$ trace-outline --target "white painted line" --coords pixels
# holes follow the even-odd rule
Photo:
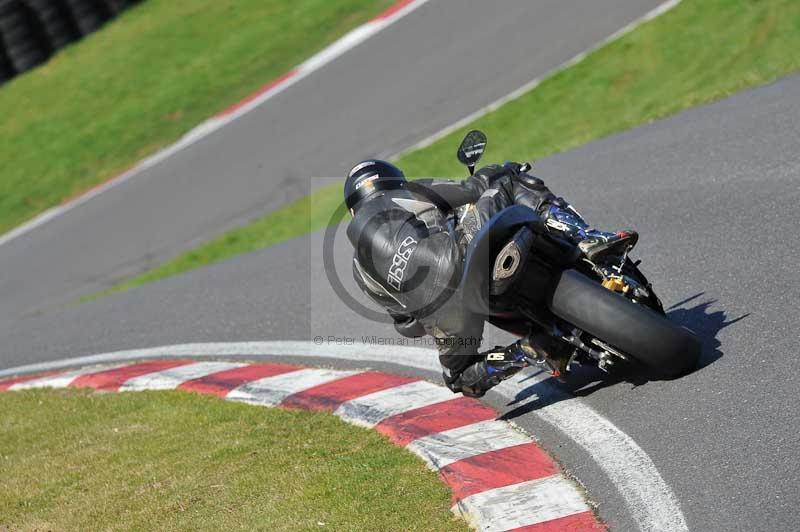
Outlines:
[[[302,79],[313,73],[428,2],[430,0],[415,0],[389,16],[371,20],[353,30],[307,60],[292,71],[290,75],[270,89],[238,107],[234,111],[212,117],[189,131],[175,143],[145,159],[129,170],[70,201],[47,210],[30,220],[0,236],[0,246],[43,225],[105,192],[122,184],[145,170],[154,166],[220,129],[287,89]]]
[[[425,381],[417,381],[377,392],[343,403],[334,413],[347,421],[360,426],[372,427],[388,417],[433,404],[452,399],[456,397],[451,391],[444,387],[435,385]]]
[[[582,61],[593,52],[631,32],[639,26],[661,15],[677,6],[682,0],[668,0],[596,44],[588,49],[580,53],[541,76],[535,78],[521,87],[435,133],[392,156],[390,160],[394,161],[411,152],[428,147],[437,141],[481,118],[495,111],[506,104],[517,99],[533,90],[546,80],[554,76],[560,72]]]
[[[607,419],[578,398],[568,396],[556,386],[545,380],[537,386],[538,395],[530,397],[528,401],[540,400],[543,404],[533,412],[580,446],[606,474],[625,501],[640,530],[680,532],[689,531],[678,500],[644,450],[631,438]],[[184,344],[115,352],[28,365],[0,371],[0,377],[96,364],[153,358],[209,357],[275,355],[336,359],[368,363],[373,362],[393,364],[440,373],[437,351],[414,347],[358,345],[349,346],[321,345],[298,341],[269,342],[208,343]],[[524,371],[494,389],[507,400],[511,400],[536,382],[528,371]],[[602,442],[595,441],[602,434]]]
[[[189,358],[220,357],[240,355],[269,355],[325,358],[335,360],[347,359],[365,362],[392,362],[402,366],[441,372],[436,352],[430,349],[414,347],[361,345],[349,346],[318,345],[305,341],[254,341],[250,342],[201,343],[181,344],[139,349],[126,350],[25,365],[0,371],[0,378],[8,376],[81,366],[153,358]]]
[[[453,510],[475,524],[482,531],[503,531],[536,524],[588,511],[590,510],[579,491],[562,474],[477,493],[459,501]]]
[[[298,67],[296,70],[312,72],[320,68],[334,59],[356,46],[376,33],[382,27],[374,23],[368,23],[353,30],[321,52],[307,60]]]
[[[8,389],[14,391],[26,389],[43,388],[63,388],[67,387],[77,378],[83,375],[104,371],[112,368],[109,367],[92,369],[84,369],[56,374],[57,375],[46,376],[28,381],[22,382],[13,385]]]
[[[539,395],[517,404],[519,408],[532,401],[538,401],[547,406],[536,410],[537,415],[561,431],[588,453],[621,493],[634,519],[642,531],[688,531],[688,526],[681,511],[679,502],[670,488],[661,477],[655,465],[643,449],[629,436],[603,416],[557,387],[546,382],[539,383]],[[499,391],[509,398],[516,397],[533,383],[529,380],[521,382],[518,377],[505,382]]]
[[[427,461],[435,469],[440,469],[454,462],[488,452],[533,442],[531,438],[514,429],[510,424],[503,421],[490,420],[471,424],[418,439],[406,446]]]
[[[352,31],[296,68],[294,74],[230,113],[213,117],[193,128],[174,144],[141,161],[131,169],[83,194],[73,200],[52,208],[0,236],[0,247],[24,234],[81,205],[87,201],[121,184],[172,156],[244,115],[376,34],[421,6],[430,0],[417,0],[389,17],[368,22]],[[669,0],[587,50],[580,53],[543,76],[534,79],[516,90],[393,156],[389,159],[394,160],[412,151],[429,146],[438,140],[533,90],[543,81],[563,70],[581,61],[592,52],[628,33],[640,25],[668,11],[678,5],[681,0]]]
[[[226,395],[227,399],[268,406],[275,406],[289,396],[306,390],[313,387],[356,374],[361,373],[357,371],[344,371],[324,369],[302,369],[249,382],[237,387]]]
[[[241,363],[211,362],[200,362],[154,372],[129,379],[120,387],[120,391],[161,390],[175,389],[183,383],[190,380],[200,378],[218,372],[245,366],[247,364]]]

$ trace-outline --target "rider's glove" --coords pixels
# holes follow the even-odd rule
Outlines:
[[[519,163],[511,161],[508,161],[504,163],[503,167],[510,176],[515,177],[519,176],[522,172],[522,165]]]

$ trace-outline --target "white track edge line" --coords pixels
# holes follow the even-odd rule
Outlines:
[[[429,1],[417,0],[387,18],[370,21],[356,28],[294,69],[289,71],[294,73],[272,88],[231,113],[214,116],[199,124],[190,130],[175,143],[142,160],[130,169],[66,203],[48,209],[4,234],[0,235],[1,246],[67,212],[110,189],[116,187],[143,171],[159,163],[244,115],[348,51]],[[561,64],[542,76],[535,78],[521,87],[388,158],[393,161],[409,153],[429,146],[457,130],[531,91],[547,79],[585,59],[591,53],[616,40],[645,23],[676,7],[683,0],[668,0],[596,44]],[[347,48],[341,44],[349,40]]]
[[[534,411],[537,416],[558,430],[589,454],[618,490],[641,531],[689,532],[677,498],[658,471],[655,465],[646,453],[635,441],[598,412],[575,397],[563,398],[565,392],[544,380],[538,390],[540,399],[549,397],[560,399]],[[351,346],[319,345],[301,341],[259,341],[252,342],[182,344],[113,352],[48,362],[36,363],[0,371],[0,377],[61,369],[82,365],[128,361],[152,358],[214,357],[260,355],[309,357],[327,359],[387,363],[423,370],[440,372],[435,350],[414,347],[388,346],[355,345]],[[519,377],[511,378],[496,389],[505,399],[514,399],[519,392],[533,385],[533,379],[526,371]]]
[[[416,0],[387,18],[371,20],[353,30],[287,73],[295,72],[269,90],[232,112],[211,117],[190,130],[175,143],[142,160],[130,169],[88,191],[75,199],[49,209],[0,236],[0,247],[43,225],[105,192],[122,184],[143,171],[156,165],[227,125],[280,93],[428,2],[430,0]],[[410,152],[427,147],[455,131],[533,90],[542,82],[563,70],[580,62],[593,52],[633,30],[640,25],[670,10],[683,0],[668,0],[585,51],[578,54],[544,75],[536,78],[512,92],[389,158],[395,160]]]
[[[682,0],[668,0],[597,43],[591,47],[581,52],[544,74],[533,79],[517,89],[442,129],[389,157],[393,162],[407,154],[430,146],[437,141],[475,121],[495,111],[506,104],[523,96],[538,87],[541,83],[572,66],[581,62],[592,53],[629,33],[641,25],[665,13],[680,4]]]
[[[193,127],[174,143],[141,160],[128,170],[89,190],[80,196],[64,203],[48,209],[0,236],[0,246],[5,244],[43,225],[105,192],[122,184],[145,170],[150,168],[215,132],[282,92],[301,80],[406,16],[430,0],[417,0],[385,18],[375,18],[355,28],[299,65],[288,71],[284,76],[288,76],[270,89],[254,98],[233,111],[213,116]]]

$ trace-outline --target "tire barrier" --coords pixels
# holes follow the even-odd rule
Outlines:
[[[27,4],[36,16],[42,28],[44,34],[52,50],[57,50],[80,38],[81,35],[66,4],[60,1],[48,0],[26,0]]]
[[[5,54],[4,50],[0,49],[0,84],[13,77],[16,75],[16,71],[14,70],[13,66],[10,61]]]
[[[116,15],[123,11],[129,7],[134,3],[134,0],[104,0],[104,3],[112,15]]]
[[[45,61],[50,53],[49,47],[43,38],[40,27],[29,7],[20,0],[0,0],[0,30],[4,47],[4,51],[15,71],[21,73],[26,71]]]
[[[82,35],[86,36],[100,28],[110,17],[110,15],[105,4],[97,0],[66,0],[66,3],[70,10],[73,18],[79,29]]]
[[[138,0],[0,0],[0,84],[18,74],[25,72],[46,61],[54,52],[99,29],[103,24],[135,3]]]

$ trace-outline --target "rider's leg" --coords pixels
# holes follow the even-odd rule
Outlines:
[[[576,209],[562,198],[558,198],[551,202],[542,206],[541,213],[548,228],[570,239],[583,251],[590,260],[600,257],[604,254],[620,252],[627,248],[635,245],[638,240],[638,233],[630,230],[611,232],[603,231],[590,227]]]
[[[635,245],[638,235],[632,231],[607,232],[593,228],[586,222],[578,211],[564,199],[556,196],[547,187],[542,180],[528,174],[519,174],[516,180],[520,186],[514,188],[515,203],[528,206],[537,211],[544,220],[549,230],[567,238],[580,247],[586,256],[591,260],[606,254],[619,254],[629,247]]]
[[[477,360],[471,359],[471,363],[458,373],[445,372],[445,381],[452,390],[470,397],[481,397],[490,389],[516,374],[532,360],[546,365],[551,369],[553,376],[563,381],[572,349],[569,345],[544,333],[537,333],[524,338],[505,348],[499,347],[479,355]]]
[[[515,374],[528,365],[526,352],[522,349],[519,341],[506,348],[498,347],[491,351],[481,354],[482,359],[470,365],[447,385],[454,391],[460,392],[469,397],[482,397],[487,391]]]

